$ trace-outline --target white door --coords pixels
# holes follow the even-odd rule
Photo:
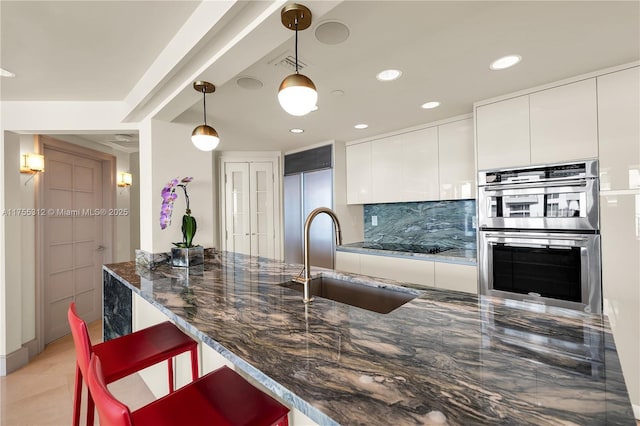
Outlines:
[[[274,202],[274,187],[273,162],[225,162],[225,250],[249,255],[273,258],[275,257]]]
[[[103,206],[102,187],[102,165],[99,161],[59,151],[45,147],[46,171],[43,175],[45,216],[43,222],[43,241],[45,250],[44,263],[44,307],[45,323],[44,332],[45,344],[69,333],[67,318],[67,310],[70,302],[75,301],[80,315],[88,322],[101,318],[102,287],[101,282],[101,266],[103,262],[103,216],[100,210]]]

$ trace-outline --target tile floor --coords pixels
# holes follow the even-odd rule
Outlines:
[[[75,354],[72,337],[69,335],[46,346],[44,351],[33,359],[28,365],[4,377],[0,377],[0,426],[71,426],[73,399],[73,391],[75,372]],[[154,399],[152,394],[138,375],[132,375],[108,386],[116,397],[135,409],[148,403]],[[92,342],[100,342],[102,338],[102,323],[98,321],[89,325]],[[86,401],[83,397],[81,424],[85,423]],[[86,398],[86,387],[82,395]]]

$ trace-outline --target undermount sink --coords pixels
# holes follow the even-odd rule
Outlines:
[[[394,289],[387,287],[376,287],[330,277],[322,276],[321,277],[313,278],[310,283],[310,292],[312,296],[328,299],[360,308],[383,314],[389,313],[420,295],[404,289]],[[303,284],[293,281],[288,281],[279,285],[302,292],[303,288]]]

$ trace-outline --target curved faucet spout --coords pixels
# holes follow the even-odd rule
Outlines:
[[[311,279],[310,262],[309,238],[311,225],[315,217],[321,213],[325,213],[330,216],[334,224],[336,235],[336,241],[337,245],[341,245],[342,241],[341,228],[340,223],[334,211],[326,207],[320,207],[313,210],[306,219],[304,227],[304,272],[303,283],[304,287],[303,300],[304,303],[309,303],[312,299],[309,288]]]

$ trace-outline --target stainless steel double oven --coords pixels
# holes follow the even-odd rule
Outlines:
[[[597,159],[577,162],[497,170],[480,171],[478,183],[479,268],[481,294],[598,313],[602,312],[601,266],[598,197],[598,169]]]

